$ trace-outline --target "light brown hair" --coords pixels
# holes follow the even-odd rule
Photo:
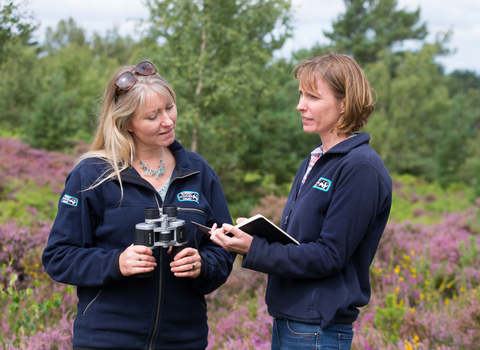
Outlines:
[[[345,111],[341,120],[334,127],[338,133],[347,133],[359,131],[367,124],[367,120],[374,111],[374,106],[372,96],[372,89],[363,71],[355,60],[348,55],[330,52],[331,53],[317,57],[313,59],[300,62],[293,70],[293,74],[298,81],[301,88],[305,91],[313,94],[317,93],[319,79],[325,81],[328,85],[337,99],[341,100],[345,99]]]

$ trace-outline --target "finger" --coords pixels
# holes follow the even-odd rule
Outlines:
[[[119,256],[119,265],[121,273],[125,276],[129,276],[135,274],[149,272],[153,270],[156,265],[155,258],[151,256],[146,254],[142,255],[137,253],[132,249],[127,249]]]
[[[127,248],[125,251],[134,253],[139,254],[152,256],[153,254],[153,253],[152,249],[146,246],[140,245],[132,245],[128,247]]]
[[[138,274],[147,273],[155,270],[156,263],[155,266],[143,267],[139,267],[131,268],[129,271],[128,275],[134,275]]]
[[[136,261],[141,262],[147,263],[151,263],[156,262],[155,256],[154,258],[153,256],[146,254],[139,254],[135,253],[132,258]],[[144,266],[146,264],[140,264],[140,266]]]
[[[176,267],[172,267],[171,270],[174,274],[174,276],[179,277],[186,277],[195,278],[199,276],[201,271],[201,262],[197,262],[199,263],[192,263],[186,264]]]
[[[186,255],[177,259],[174,259],[170,264],[171,267],[175,267],[175,268],[179,267],[183,269],[180,270],[187,270],[191,267],[190,263],[191,265],[193,263],[198,265],[201,261],[201,257],[195,249],[191,249],[190,253],[194,253],[191,255]],[[175,257],[176,258],[178,257],[180,253]],[[187,269],[182,267],[187,266]]]
[[[197,266],[199,265],[194,262],[181,261],[183,262],[179,263],[181,262],[173,262],[170,264],[171,268],[171,271],[175,273],[185,273],[190,271],[194,271]]]
[[[247,220],[247,218],[241,217],[240,217],[236,219],[236,223],[239,224],[246,220]]]
[[[232,251],[241,254],[246,254],[250,247],[253,237],[241,230],[229,224],[223,224],[222,228],[224,232],[231,233],[234,237],[230,237],[225,234],[218,234],[213,241],[228,251]],[[219,230],[215,231],[219,233]]]
[[[226,234],[229,233],[236,237],[236,238],[240,238],[243,235],[248,234],[243,231],[235,226],[228,224],[223,224],[223,228],[224,228]]]
[[[131,264],[136,265],[134,262],[136,261],[140,261],[144,260],[146,261],[151,260],[155,261],[155,260],[151,254],[152,254],[150,249],[143,249],[147,247],[129,246],[120,256],[123,261],[124,265],[126,264],[131,265]]]
[[[149,256],[153,256],[153,252],[152,249],[149,248],[145,246],[140,246],[143,248],[135,250],[136,252],[140,254]]]
[[[176,261],[181,259],[187,256],[192,256],[196,254],[197,252],[197,250],[192,248],[185,248],[180,251],[180,252],[175,255],[174,260]]]
[[[212,234],[210,238],[211,240],[212,241],[217,244],[224,248],[225,248],[225,238],[229,238],[225,235],[225,232],[223,228],[217,228]]]

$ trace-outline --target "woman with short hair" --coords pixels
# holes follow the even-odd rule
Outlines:
[[[300,113],[304,131],[318,134],[322,141],[301,164],[293,183],[281,220],[281,228],[300,243],[283,245],[279,243],[269,244],[265,239],[250,235],[227,223],[219,228],[213,227],[212,240],[226,249],[245,255],[241,266],[268,274],[266,301],[269,313],[274,318],[271,350],[283,349],[350,349],[353,336],[353,322],[358,318],[359,308],[368,304],[370,297],[369,268],[373,260],[390,212],[392,197],[392,181],[380,157],[369,145],[370,136],[365,133],[357,133],[366,123],[374,109],[370,85],[359,65],[348,55],[332,53],[298,63],[293,72],[299,83],[300,100],[297,109]],[[226,236],[226,232],[232,233],[233,237]]]

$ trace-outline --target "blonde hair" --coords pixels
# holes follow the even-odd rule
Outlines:
[[[308,60],[300,62],[293,70],[293,74],[298,81],[300,86],[304,91],[315,94],[317,93],[317,85],[319,80],[325,81],[328,85],[337,99],[345,99],[345,111],[341,120],[333,127],[337,132],[342,133],[354,132],[360,130],[367,124],[367,120],[374,111],[374,103],[372,97],[372,89],[363,71],[355,60],[348,55],[330,52],[331,53]]]
[[[147,100],[152,94],[160,94],[169,104],[176,103],[176,96],[170,85],[158,73],[150,76],[142,76],[135,73],[136,83],[132,89],[127,92],[116,96],[115,91],[115,84],[117,80],[123,73],[134,70],[136,66],[126,66],[119,69],[112,77],[103,95],[101,111],[97,119],[97,128],[91,149],[77,160],[76,165],[86,158],[100,158],[108,164],[107,169],[90,188],[93,188],[108,180],[118,179],[123,194],[123,188],[120,173],[130,166],[136,154],[136,148],[133,138],[128,130],[130,123],[135,116],[142,113],[146,106]]]

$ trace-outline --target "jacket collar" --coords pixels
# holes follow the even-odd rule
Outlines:
[[[369,134],[365,133],[355,133],[355,136],[347,139],[339,143],[326,152],[326,154],[339,153],[347,153],[354,148],[366,143],[367,145],[369,142],[370,138]],[[318,148],[321,144],[321,143],[317,146]]]
[[[193,170],[193,166],[187,154],[187,152],[183,146],[176,140],[174,140],[174,142],[169,146],[168,147],[174,156],[175,157],[177,172],[181,173]]]

